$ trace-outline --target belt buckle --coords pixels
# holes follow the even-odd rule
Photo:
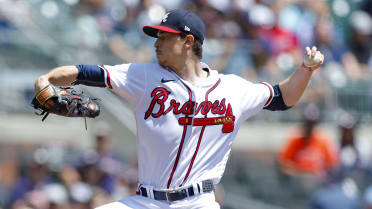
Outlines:
[[[170,200],[168,194],[174,194],[178,192],[176,190],[172,190],[167,192],[166,192],[165,196],[166,194],[166,200],[169,202],[173,202],[173,200]]]

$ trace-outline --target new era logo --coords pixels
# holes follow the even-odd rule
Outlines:
[[[168,17],[169,13],[166,13],[163,18],[162,21],[162,22],[166,22]]]
[[[184,28],[185,31],[190,31],[190,28],[186,26]]]

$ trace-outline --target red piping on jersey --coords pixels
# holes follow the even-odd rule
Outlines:
[[[271,86],[265,82],[261,82],[261,84],[263,84],[269,88],[270,92],[270,96],[266,103],[265,103],[264,107],[266,107],[271,101],[273,97],[273,91]]]
[[[180,157],[180,153],[181,153],[185,137],[187,129],[187,125],[185,125],[183,131],[182,139],[181,140],[178,150],[176,159],[173,167],[172,172],[168,180],[167,186],[168,190],[171,182],[176,168]]]
[[[175,162],[170,176],[168,180],[167,187],[167,189],[169,189],[173,176],[179,161],[180,155],[181,154],[184,141],[187,130],[187,125],[184,125],[183,133],[182,136],[180,144],[178,150]],[[186,88],[187,88],[189,96],[189,101],[192,101],[192,94],[191,90],[187,85],[183,83]],[[187,114],[186,117],[188,116]],[[190,119],[191,121],[191,118]]]
[[[195,159],[198,152],[198,150],[200,146],[202,137],[204,133],[205,127],[207,126],[203,126],[198,140],[197,146],[191,161],[186,175],[181,185],[184,184],[188,177],[190,173]]]
[[[204,125],[202,128],[198,141],[197,146],[191,161],[187,172],[185,177],[181,185],[186,181],[190,173],[195,159],[198,152],[198,150],[200,146],[203,134],[206,126]],[[219,84],[221,81],[221,79],[219,79],[214,86],[207,91],[205,96],[205,100],[206,102],[208,101],[208,97],[209,93],[215,89]],[[207,115],[205,115],[205,118],[207,118]]]
[[[110,78],[109,71],[103,66],[105,65],[101,65],[98,67],[100,67],[106,71],[107,75],[107,84],[110,89],[112,89],[112,86],[110,82]]]

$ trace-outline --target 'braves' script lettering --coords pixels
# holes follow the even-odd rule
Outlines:
[[[199,112],[203,115],[207,115],[210,112],[221,115],[226,113],[226,108],[225,99],[220,100],[215,100],[214,102],[208,101],[204,101],[199,104],[193,101],[188,101],[182,104],[174,99],[170,100],[168,106],[166,102],[170,93],[165,88],[159,87],[153,90],[151,94],[152,99],[150,104],[145,114],[145,119],[151,116],[155,118],[168,114],[170,112],[174,112],[172,113],[176,115],[180,114],[189,115],[195,113],[196,116]]]

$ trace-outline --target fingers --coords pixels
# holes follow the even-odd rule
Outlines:
[[[47,75],[42,75],[40,76],[35,80],[34,87],[34,95],[36,95],[43,89],[51,83],[49,81]]]
[[[311,56],[315,57],[313,56],[315,56],[317,51],[317,47],[313,46],[311,50]]]
[[[324,56],[325,55],[321,54],[321,58],[320,65],[322,65],[324,61]]]
[[[323,64],[324,60],[324,55],[319,51],[318,50],[316,46],[312,46],[310,49],[310,47],[306,47],[305,50],[304,62],[303,63],[306,68],[311,71],[318,69]]]
[[[317,51],[317,47],[315,46],[313,46],[310,50],[310,47],[306,47],[305,50],[306,55],[309,56],[313,56],[314,57]]]

